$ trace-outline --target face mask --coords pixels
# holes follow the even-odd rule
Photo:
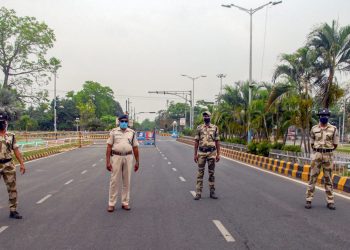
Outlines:
[[[0,122],[0,130],[2,131],[7,129],[7,123],[5,121],[1,121],[3,122]]]
[[[126,129],[128,126],[128,122],[121,122],[120,125],[121,130],[122,129]]]
[[[322,124],[327,124],[328,122],[328,117],[322,117],[321,116],[320,121]]]
[[[208,117],[206,118],[204,118],[204,122],[207,124],[209,124],[211,119]]]

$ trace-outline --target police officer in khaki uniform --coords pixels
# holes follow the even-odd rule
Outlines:
[[[120,177],[122,180],[122,188],[121,193],[122,209],[126,210],[130,210],[130,183],[132,167],[134,162],[134,156],[136,160],[134,167],[135,173],[139,167],[139,154],[138,147],[139,145],[136,136],[135,131],[129,128],[128,127],[128,115],[123,115],[119,117],[119,126],[111,131],[109,138],[107,141],[106,164],[107,170],[111,172],[109,195],[109,201],[108,212],[112,212],[114,211],[118,196],[120,192]]]
[[[210,192],[210,198],[214,199],[218,198],[215,193],[215,175],[214,177],[215,169],[215,162],[218,162],[220,159],[220,155],[219,132],[217,126],[211,124],[210,119],[211,114],[208,110],[202,113],[204,122],[204,124],[198,126],[196,132],[195,138],[194,157],[194,161],[198,164],[198,168],[196,190],[196,195],[194,200],[200,200],[203,186],[203,178],[205,170],[205,165],[208,161],[209,184]]]
[[[306,193],[306,203],[305,208],[310,209],[315,190],[315,187],[317,180],[321,167],[323,167],[324,181],[325,190],[327,198],[327,207],[332,210],[335,210],[333,191],[332,174],[332,169],[333,165],[332,162],[333,152],[337,147],[339,143],[339,137],[338,132],[336,127],[328,123],[330,113],[328,109],[321,109],[318,114],[320,123],[317,125],[313,126],[310,132],[311,141],[311,145],[314,151],[312,157],[310,178],[308,187]]]
[[[0,114],[0,178],[2,177],[7,187],[9,198],[9,206],[10,212],[9,217],[15,219],[22,219],[22,217],[17,211],[17,200],[16,177],[16,168],[12,160],[13,152],[20,164],[20,170],[21,174],[24,174],[26,170],[24,164],[21,154],[16,143],[15,136],[14,134],[7,132],[8,118],[6,112],[1,111]]]

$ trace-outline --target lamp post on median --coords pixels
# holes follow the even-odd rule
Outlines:
[[[225,78],[226,76],[226,74],[223,74],[221,73],[216,76],[219,78],[220,78],[220,92],[219,99],[222,95],[222,78]]]
[[[254,9],[251,8],[249,9],[244,8],[234,4],[222,5],[220,6],[228,8],[235,7],[249,14],[250,16],[250,45],[249,64],[249,98],[248,102],[250,107],[252,96],[251,98],[252,92],[251,94],[252,82],[252,20],[253,14],[267,6],[271,5],[273,6],[282,3],[282,1],[276,1],[272,2],[269,2],[258,7]],[[248,112],[248,140],[247,138],[248,144],[251,140],[250,121],[250,112]]]
[[[190,115],[190,128],[193,129],[194,119],[194,108],[195,104],[194,101],[195,100],[194,95],[194,86],[195,80],[196,80],[202,77],[206,77],[206,75],[202,75],[195,77],[190,76],[183,74],[180,76],[186,77],[192,80],[193,85],[192,92],[191,110]]]

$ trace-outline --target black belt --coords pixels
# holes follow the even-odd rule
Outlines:
[[[9,162],[13,159],[0,159],[0,164],[4,164]]]
[[[216,147],[199,147],[199,151],[206,153],[209,152],[214,152],[216,149]]]
[[[127,152],[123,153],[125,152],[119,152],[112,150],[111,154],[112,156],[115,155],[124,156],[132,154],[132,151]]]
[[[325,153],[326,152],[333,152],[333,149],[329,149],[319,148],[314,148],[314,151],[319,152]]]

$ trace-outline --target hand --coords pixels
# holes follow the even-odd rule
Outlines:
[[[108,171],[112,171],[112,167],[111,163],[107,163],[106,166],[106,167]]]
[[[139,168],[139,164],[137,161],[134,166],[134,172],[137,172]]]
[[[195,155],[194,158],[195,163],[198,163],[198,155]]]
[[[218,153],[216,156],[216,162],[219,162],[220,160],[220,155]]]
[[[25,164],[21,164],[20,167],[20,172],[22,175],[25,174],[26,170],[25,166],[23,165]]]

